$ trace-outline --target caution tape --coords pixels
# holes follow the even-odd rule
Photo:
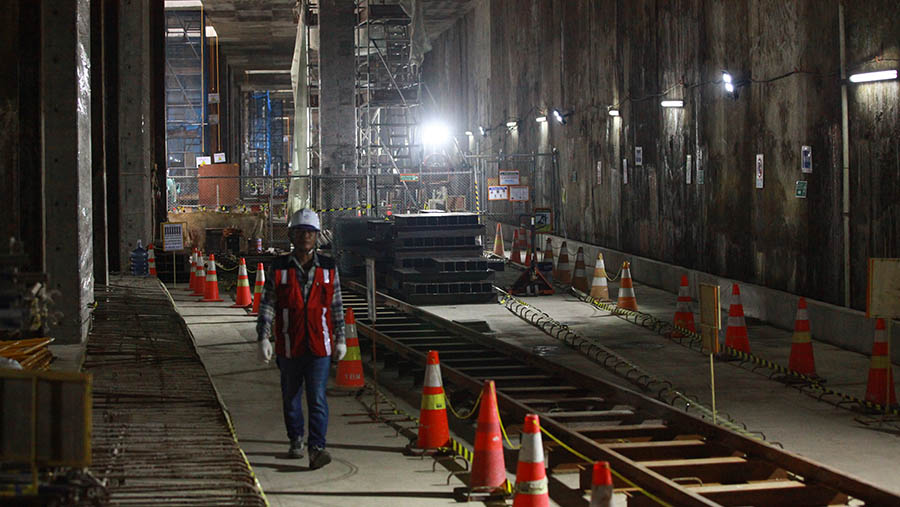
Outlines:
[[[318,213],[328,213],[332,212],[353,211],[358,210],[369,209],[373,208],[373,204],[368,204],[352,207],[328,208],[320,209],[316,209],[315,212]]]
[[[769,369],[775,374],[781,374],[802,380],[805,385],[793,386],[800,390],[807,389],[819,393],[817,399],[821,400],[825,396],[835,396],[842,400],[831,404],[841,407],[846,403],[854,403],[872,411],[900,416],[900,407],[886,407],[882,404],[870,402],[835,390],[822,385],[822,379],[818,377],[812,377],[792,370],[780,364],[753,354],[738,350],[728,346],[723,346],[722,351],[729,356],[739,360]],[[685,337],[690,338],[691,343],[702,343],[702,336],[695,332],[673,324],[665,323],[653,316],[642,312],[623,309],[611,303],[607,303],[597,300],[575,288],[571,288],[572,293],[579,299],[596,307],[617,315],[639,317],[644,320],[658,323],[660,328],[669,326]],[[669,338],[666,334],[658,333]]]

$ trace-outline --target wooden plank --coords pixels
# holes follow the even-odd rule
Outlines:
[[[688,477],[696,478],[706,483],[736,484],[751,481],[782,479],[787,478],[787,474],[784,470],[769,462],[753,459],[749,460],[739,456],[720,456],[707,458],[645,461],[639,463],[669,478]]]
[[[639,461],[669,459],[686,459],[733,455],[732,451],[717,445],[694,439],[686,440],[653,441],[645,442],[609,443],[603,445],[633,460]]]
[[[625,438],[629,439],[642,438],[648,440],[671,439],[676,435],[676,431],[664,424],[623,424],[621,425],[596,425],[589,427],[576,429],[578,432],[590,438],[601,442],[608,439],[618,439]]]
[[[764,505],[819,506],[845,501],[846,497],[835,491],[822,486],[808,486],[802,482],[790,480],[777,480],[739,484],[727,484],[699,486],[686,485],[692,491],[700,494],[709,499],[726,506]]]
[[[584,421],[617,420],[635,415],[632,409],[611,409],[609,410],[574,411],[558,412],[540,412],[541,416],[551,417],[565,425],[571,422]]]

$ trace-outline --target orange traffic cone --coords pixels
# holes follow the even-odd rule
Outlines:
[[[438,351],[430,350],[427,355],[425,376],[420,411],[420,423],[416,448],[422,449],[437,449],[449,446],[449,431],[446,410],[446,402],[441,377]]]
[[[551,238],[548,237],[546,243],[542,256],[542,262],[553,262],[553,250]]]
[[[522,231],[522,235],[524,239],[523,244],[525,251],[524,264],[526,267],[530,267],[532,261],[532,257],[531,253],[532,249],[532,244],[531,231],[527,229],[523,228]]]
[[[216,265],[214,255],[210,253],[208,267],[206,271],[204,294],[204,297],[199,301],[206,302],[221,302],[224,300],[219,297],[219,293],[216,270]]]
[[[152,243],[148,245],[148,256],[149,276],[157,276],[156,264],[155,259],[155,253],[153,244]]]
[[[605,265],[602,252],[598,252],[597,258],[593,275],[590,294],[592,298],[604,301],[610,300],[608,287],[607,274],[605,270]]]
[[[505,258],[505,249],[503,240],[502,235],[502,230],[501,225],[498,221],[494,241],[493,253],[501,258]]]
[[[742,305],[740,297],[740,290],[738,284],[734,283],[732,291],[732,300],[730,304],[726,333],[726,346],[746,353],[750,353],[748,334]]]
[[[585,293],[589,290],[587,281],[583,247],[579,247],[576,254],[574,273],[572,280],[572,284],[573,288]]]
[[[798,303],[798,308],[795,321],[795,327],[792,339],[791,351],[789,361],[789,369],[805,375],[812,376],[816,375],[813,351],[811,340],[811,334],[808,316],[807,304],[804,297],[800,297]]]
[[[265,274],[263,262],[259,262],[257,268],[254,290],[253,301],[250,315],[258,315],[265,281]]]
[[[515,493],[513,507],[542,507],[549,506],[548,484],[545,469],[543,448],[538,415],[527,413],[522,432],[521,446],[517,466]]]
[[[520,245],[519,228],[514,229],[514,234],[513,238],[512,249],[509,261],[521,264],[522,262],[520,250],[521,246]]]
[[[497,401],[494,381],[488,379],[484,384],[477,423],[473,457],[470,476],[470,490],[495,490],[504,488],[506,480],[505,465]]]
[[[876,322],[866,394],[866,401],[883,405],[893,405],[897,403],[889,354],[889,345],[887,339],[884,319],[878,318]]]
[[[568,254],[567,243],[563,240],[560,250],[558,258],[556,270],[554,274],[555,278],[561,283],[567,284],[571,283],[571,268]]]
[[[336,383],[338,387],[347,388],[359,388],[365,385],[357,332],[353,309],[348,307],[345,319],[345,331],[347,351],[344,357],[339,361],[336,376]]]
[[[605,461],[596,461],[593,466],[590,507],[612,507],[613,485],[609,463]]]
[[[237,289],[235,303],[230,307],[238,308],[236,307],[244,308],[252,304],[252,297],[250,291],[249,283],[245,260],[242,256],[240,260],[237,283]]]
[[[626,260],[623,264],[620,286],[618,293],[617,307],[634,311],[638,311],[630,270],[630,263]]]
[[[202,256],[202,254],[198,255],[197,273],[195,281],[196,285],[194,288],[194,292],[190,295],[195,296],[204,296],[205,288],[205,284],[206,274]]]
[[[190,261],[190,276],[188,286],[185,290],[192,290],[195,283],[196,275],[195,251],[192,251],[189,259]]]
[[[674,318],[674,325],[676,326],[696,333],[696,330],[693,313],[690,307],[692,300],[687,276],[683,275],[681,279],[677,300]],[[677,329],[672,334],[676,337],[681,337],[683,336]]]

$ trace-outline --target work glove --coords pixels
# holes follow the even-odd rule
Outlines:
[[[342,360],[346,354],[347,350],[346,343],[343,342],[335,344],[333,355],[335,362]]]
[[[271,343],[269,339],[263,339],[258,341],[258,357],[260,361],[264,363],[268,363],[271,361],[273,353],[273,348]]]

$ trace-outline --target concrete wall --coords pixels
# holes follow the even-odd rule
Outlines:
[[[495,127],[487,138],[477,138],[471,149],[479,153],[508,153],[559,150],[558,167],[547,158],[538,163],[533,183],[539,186],[534,206],[553,206],[560,235],[695,270],[837,304],[843,303],[840,67],[837,0],[599,0],[484,0],[433,43],[422,70],[438,103],[430,113],[445,118],[459,132],[485,126]],[[900,257],[900,147],[899,82],[850,86],[851,305],[859,310],[865,303],[867,257]],[[900,52],[900,3],[890,0],[847,3],[847,65],[859,71],[898,67]],[[534,123],[534,115],[552,108],[574,111],[567,125]],[[725,68],[740,82],[737,99],[726,96],[720,79]],[[802,145],[812,145],[813,173],[801,174],[800,155]],[[764,188],[755,189],[755,154],[765,155]],[[662,109],[659,102],[662,97],[685,99],[684,109]],[[797,180],[808,181],[808,198],[793,197]],[[522,119],[515,133],[497,127],[511,119]],[[622,116],[613,119],[606,113],[610,104],[618,104]],[[636,146],[643,148],[643,166],[635,167]],[[623,158],[628,161],[628,184],[623,181]]]

